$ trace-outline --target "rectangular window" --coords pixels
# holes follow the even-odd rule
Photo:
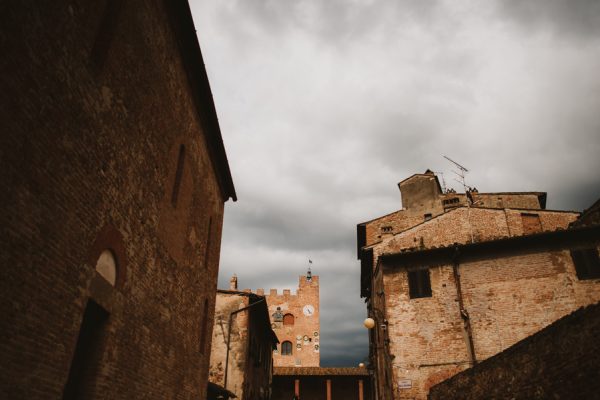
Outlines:
[[[538,214],[534,214],[522,213],[521,215],[523,230],[524,235],[540,232],[542,231],[542,228],[539,215]]]
[[[571,255],[576,271],[577,277],[581,280],[600,278],[600,261],[598,252],[596,248],[588,248],[590,249],[571,250]]]
[[[424,221],[427,221],[432,219],[432,214],[430,213],[426,213],[428,214],[424,214]]]
[[[410,271],[408,273],[409,288],[409,292],[410,298],[416,298],[431,297],[432,295],[431,285],[430,278],[429,269],[422,269],[418,270]]]

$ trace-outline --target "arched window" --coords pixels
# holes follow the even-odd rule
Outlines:
[[[281,345],[281,354],[284,355],[292,355],[292,343],[289,341],[284,341]]]
[[[97,261],[95,269],[100,275],[104,278],[114,287],[116,283],[117,271],[117,263],[114,255],[112,251],[108,249],[104,249],[101,253]]]
[[[283,325],[292,326],[294,325],[294,318],[293,314],[285,314],[283,318]]]

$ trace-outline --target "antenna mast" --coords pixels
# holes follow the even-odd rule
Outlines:
[[[474,238],[472,226],[470,219],[470,205],[471,201],[469,196],[469,192],[471,188],[466,185],[465,174],[470,171],[460,164],[451,159],[443,154],[443,157],[452,163],[458,168],[460,172],[453,171],[461,180],[454,179],[463,185],[464,190],[466,198],[467,212],[467,221],[469,226],[471,241],[471,243],[474,243]]]
[[[466,184],[465,178],[465,174],[470,171],[468,169],[444,155],[442,156],[452,163],[458,168],[460,172],[452,171],[453,172],[461,179],[459,180],[454,179],[463,185],[463,188],[466,194],[469,188]]]

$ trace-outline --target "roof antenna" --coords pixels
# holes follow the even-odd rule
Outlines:
[[[458,168],[460,172],[455,172],[457,171],[452,170],[460,179],[461,180],[456,179],[454,180],[462,184],[462,185],[466,194],[470,188],[466,185],[465,176],[466,173],[469,172],[468,169],[444,155],[442,156],[452,163]]]
[[[474,238],[473,231],[470,218],[470,205],[473,200],[471,192],[471,188],[466,185],[465,176],[466,173],[469,172],[468,169],[446,156],[444,155],[442,156],[452,163],[458,168],[460,172],[455,172],[457,171],[451,170],[461,179],[454,179],[463,185],[464,191],[467,199],[466,203],[467,207],[467,221],[469,226],[471,241],[471,243],[474,243]]]

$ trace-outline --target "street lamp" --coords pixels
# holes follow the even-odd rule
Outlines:
[[[368,318],[365,319],[363,323],[366,328],[369,329],[373,329],[375,326],[375,322],[373,318],[368,317]]]

